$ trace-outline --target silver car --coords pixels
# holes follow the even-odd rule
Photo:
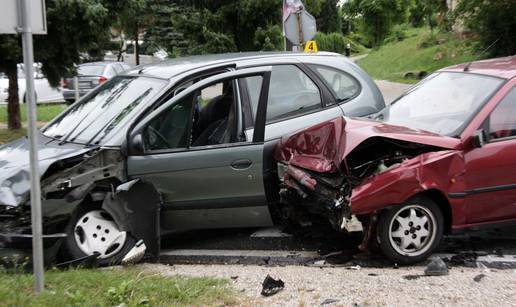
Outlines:
[[[130,66],[122,62],[102,61],[104,62],[93,62],[81,64],[77,66],[78,82],[78,92],[80,98],[99,85],[111,78],[122,73],[130,68]],[[75,94],[76,90],[73,78],[68,78],[63,80],[63,96],[67,103],[72,104],[75,100]]]
[[[274,151],[280,136],[341,116],[366,116],[377,112],[385,106],[381,93],[371,79],[357,66],[342,56],[330,53],[311,55],[288,53],[242,53],[174,59],[167,62],[138,67],[105,82],[69,108],[42,129],[39,139],[41,145],[39,149],[46,247],[73,259],[94,255],[102,265],[127,261],[145,253],[153,258],[159,256],[159,237],[172,231],[194,229],[271,226],[282,221],[274,218],[279,187]],[[21,139],[0,148],[0,240],[5,248],[21,246],[30,236],[30,222],[28,158],[28,140]]]

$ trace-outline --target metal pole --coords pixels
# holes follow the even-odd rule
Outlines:
[[[304,38],[302,26],[301,14],[302,10],[298,10],[300,11],[296,12],[297,19],[299,30],[299,35],[300,39],[299,43],[301,50],[302,51],[304,43]]]
[[[79,92],[79,83],[78,78],[76,75],[73,79],[74,85],[74,93],[75,101],[78,101],[80,97]]]
[[[43,255],[42,232],[41,195],[37,143],[38,132],[36,125],[36,107],[34,91],[34,82],[33,61],[34,63],[32,32],[30,16],[30,0],[22,0],[18,2],[20,4],[22,20],[22,31],[23,53],[26,81],[26,95],[28,114],[28,132],[30,147],[30,170],[31,188],[30,192],[31,208],[32,234],[33,256],[33,267],[35,279],[35,292],[40,293],[44,288],[44,274]]]

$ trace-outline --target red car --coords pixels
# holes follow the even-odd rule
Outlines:
[[[395,263],[408,264],[424,260],[437,248],[444,234],[474,226],[516,221],[516,56],[468,63],[443,69],[429,76],[371,119],[345,118],[339,117],[283,138],[277,148],[276,156],[281,184],[281,202],[290,217],[326,217],[335,229],[351,232],[362,231],[364,235],[360,248],[366,249],[370,243],[378,244],[383,254]]]

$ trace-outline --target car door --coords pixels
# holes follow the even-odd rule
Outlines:
[[[270,77],[270,67],[262,67],[228,72],[209,77],[192,85],[150,114],[132,131],[129,140],[130,155],[127,161],[128,175],[133,178],[141,178],[154,184],[162,196],[163,201],[162,216],[162,227],[169,230],[188,229],[270,226],[272,223],[265,197],[263,182],[263,147],[264,121],[257,120],[256,132],[252,139],[247,139],[243,133],[243,118],[237,79],[253,76],[262,77],[264,86],[260,89],[260,104],[264,106]],[[207,139],[219,133],[208,129],[214,124],[218,127],[225,127],[224,120],[228,122],[231,116],[211,121],[199,134],[194,131],[201,126],[206,115],[203,111],[215,102],[225,100],[226,96],[218,96],[207,102],[202,95],[215,90],[221,82],[224,86],[231,86],[233,112],[237,139],[227,140],[222,144],[196,143],[202,139]],[[162,137],[156,137],[152,141],[152,130],[161,129],[169,121],[172,131],[177,131]],[[170,146],[159,145],[159,138],[166,139]],[[202,104],[206,105],[199,111]],[[131,150],[136,145],[137,150]]]
[[[302,65],[290,64],[278,64],[272,66],[270,85],[267,102],[265,140],[269,141],[277,139],[285,135],[293,132],[343,115],[341,108],[335,103],[331,104],[334,100],[326,89],[324,85],[315,74]],[[248,119],[254,118],[257,111],[258,99],[255,95],[248,95],[250,104],[248,108]],[[246,78],[242,86],[251,92],[256,92],[255,89],[261,86],[260,80],[256,78]],[[246,132],[251,136],[253,133],[253,121],[249,120],[246,125],[251,128]]]
[[[516,87],[514,87],[500,100],[487,119],[483,126],[486,137],[486,144],[482,147],[473,149],[465,154],[466,168],[465,176],[467,189],[465,201],[468,207],[468,215],[467,220],[470,224],[501,221],[511,219],[516,219]]]

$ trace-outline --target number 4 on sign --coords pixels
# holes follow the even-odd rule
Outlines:
[[[307,53],[317,53],[318,51],[318,50],[317,46],[316,41],[308,41],[305,46],[304,52]]]

